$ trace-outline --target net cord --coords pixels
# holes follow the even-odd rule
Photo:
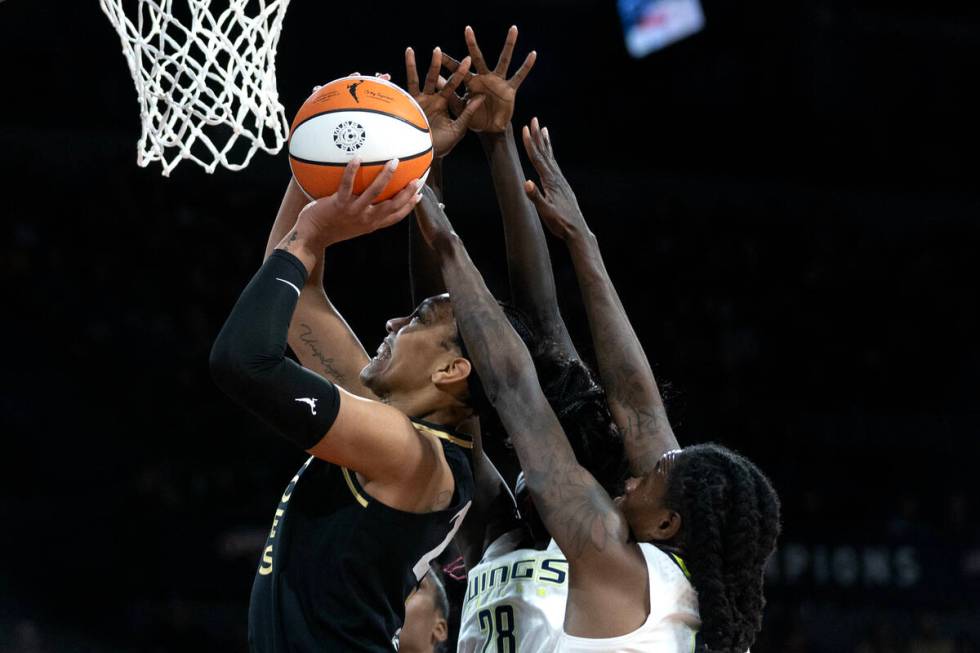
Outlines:
[[[186,26],[174,14],[173,0],[137,0],[134,13],[128,15],[123,5],[133,6],[132,0],[99,0],[102,9],[117,32],[136,89],[140,111],[141,133],[137,146],[137,164],[143,167],[160,160],[165,177],[183,160],[191,160],[212,174],[219,165],[233,171],[245,168],[259,149],[271,154],[278,154],[288,137],[288,123],[276,89],[276,52],[289,0],[227,0],[227,8],[212,12],[212,0],[177,0],[190,11]],[[248,143],[247,151],[233,149],[241,139]]]

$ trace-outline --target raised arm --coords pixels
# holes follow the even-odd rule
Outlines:
[[[342,316],[329,299],[324,288],[324,253],[320,251],[308,280],[301,288],[299,300],[289,326],[288,343],[303,366],[318,373],[349,392],[362,397],[376,399],[375,395],[360,382],[359,374],[369,359],[365,349]],[[280,242],[295,226],[300,212],[310,201],[295,180],[291,177],[267,242],[265,256],[269,257]]]
[[[420,85],[414,49],[410,47],[405,50],[406,89],[424,111],[429,124],[433,142],[434,159],[426,182],[434,191],[440,202],[443,201],[443,160],[466,133],[468,125],[481,104],[483,99],[477,98],[466,107],[460,107],[459,115],[454,120],[450,113],[450,105],[456,100],[455,91],[470,68],[470,59],[466,59],[456,67],[456,72],[447,80],[440,77],[443,55],[439,47],[434,49],[424,82]],[[422,240],[415,221],[409,221],[409,258],[412,305],[416,305],[427,297],[442,294],[445,290],[437,262],[429,249]]]
[[[569,358],[579,358],[559,310],[553,273],[545,235],[533,205],[523,192],[524,175],[517,152],[512,128],[509,124],[504,133],[483,133],[480,138],[488,158],[503,221],[511,296],[516,306],[530,317],[537,332],[562,355]]]
[[[529,353],[495,301],[431,192],[425,192],[416,211],[423,235],[438,254],[443,275],[449,290],[455,316],[473,363],[490,400],[511,437],[539,514],[570,562],[573,586],[597,591],[591,596],[614,601],[616,612],[621,606],[629,612],[628,599],[635,603],[645,587],[642,556],[638,560],[636,547],[628,542],[628,524],[609,496],[588,472],[578,463],[557,419],[542,391]]]
[[[491,70],[482,55],[472,28],[466,28],[465,37],[475,74],[468,75],[465,82],[471,93],[481,93],[486,99],[481,110],[471,123],[470,128],[477,132],[488,160],[503,221],[511,296],[515,305],[531,319],[536,330],[546,342],[557,348],[557,354],[570,358],[579,358],[559,311],[554,280],[546,239],[534,207],[523,191],[524,173],[522,169],[511,122],[517,91],[536,61],[536,52],[530,52],[523,64],[509,80],[507,76],[518,34],[517,26],[512,26],[509,30],[495,68]],[[456,70],[456,61],[444,55],[444,65],[451,70]]]
[[[422,237],[416,221],[409,220],[409,267],[411,298],[412,306],[416,306],[426,298],[444,293],[445,288],[437,262]],[[431,187],[441,202],[443,197],[442,186],[442,159],[434,159],[426,184]]]
[[[541,129],[535,118],[530,127],[523,127],[523,138],[529,157],[541,180],[541,189],[529,180],[524,187],[548,228],[568,245],[582,294],[594,343],[599,373],[614,420],[623,433],[626,453],[633,476],[640,476],[651,470],[664,452],[678,447],[650,365],[605,267],[595,235],[589,229],[572,190],[555,160],[547,129]]]
[[[351,195],[358,164],[354,162],[347,167],[338,193],[311,203],[302,210],[295,225],[266,260],[241,295],[212,347],[210,366],[215,381],[226,394],[275,429],[280,435],[317,457],[359,472],[376,498],[398,509],[420,512],[438,508],[439,496],[452,495],[453,480],[451,470],[441,462],[433,447],[420,436],[403,413],[392,406],[352,395],[325,378],[285,358],[287,332],[303,286],[326,246],[395,223],[409,213],[416,200],[417,181],[388,201],[370,204],[390,180],[395,166],[389,165],[360,197]]]
[[[471,65],[468,57],[461,62],[453,61],[453,73],[448,80],[441,79],[439,72],[445,56],[439,48],[435,48],[424,83],[420,86],[414,50],[407,47],[405,55],[407,88],[425,112],[432,131],[435,156],[427,183],[437,201],[444,202],[443,179],[443,166],[446,156],[462,138],[485,99],[483,95],[471,97],[466,103],[456,96],[455,92]],[[475,490],[473,503],[455,538],[468,570],[478,564],[487,546],[502,533],[519,526],[516,503],[506,483],[483,449],[478,420],[473,420],[474,446],[472,461]],[[418,223],[412,220],[409,227],[409,255],[413,306],[424,298],[445,292],[445,286],[436,253],[427,245],[419,230]],[[454,121],[450,113],[450,107],[458,117]]]

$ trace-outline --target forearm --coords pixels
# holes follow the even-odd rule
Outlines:
[[[324,251],[310,246],[304,254],[312,267],[306,283],[300,287],[301,294],[288,330],[288,343],[303,366],[314,371],[347,390],[360,396],[371,398],[373,394],[360,383],[359,373],[369,357],[342,316],[329,300],[323,287],[324,264]],[[299,213],[310,201],[293,178],[291,178],[268,238],[265,255],[269,256],[294,231]],[[296,255],[298,244],[294,241],[288,245]]]
[[[417,306],[423,299],[444,293],[445,289],[438,261],[433,251],[427,246],[415,220],[409,220],[409,260],[411,297],[413,306]],[[443,159],[434,159],[426,184],[434,191],[439,202],[443,202],[444,195],[443,186]]]
[[[554,278],[546,238],[535,209],[523,190],[525,177],[514,139],[513,128],[509,125],[504,133],[480,133],[480,140],[488,158],[499,207],[502,214],[511,291],[514,303],[535,321],[535,326],[544,336],[553,340],[569,355],[578,357],[559,311]]]
[[[679,447],[667,418],[666,411],[650,365],[605,267],[595,236],[590,232],[573,234],[567,242],[581,290],[595,349],[599,373],[614,420],[623,433],[626,453],[632,474],[639,476],[650,470],[664,452]]]
[[[339,408],[339,394],[334,386],[319,376],[301,368],[285,356],[287,330],[299,296],[299,290],[309,273],[310,265],[285,252],[277,252],[269,257],[242,293],[216,340],[211,352],[210,367],[215,382],[227,395],[268,424],[284,437],[306,450],[316,444],[331,426]],[[311,410],[297,410],[299,400],[310,404]]]
[[[295,227],[300,211],[311,201],[299,186],[294,177],[290,177],[289,182],[273,225],[268,236],[265,252],[266,259],[291,231]],[[313,299],[319,299],[319,295],[322,294],[324,266],[322,252],[312,252],[317,256],[315,263],[308,280],[311,291],[321,291],[311,293]],[[306,290],[305,284],[301,290]]]
[[[367,398],[374,398],[373,393],[361,384],[359,374],[369,357],[361,344],[343,317],[335,308],[321,288],[312,289],[308,283],[303,291],[289,328],[288,343],[303,366],[316,372],[354,394]]]
[[[537,509],[549,531],[570,560],[605,551],[608,544],[625,542],[627,532],[610,499],[594,479],[577,461],[557,418],[544,396],[529,354],[485,285],[458,238],[453,235],[440,245],[442,269],[452,299],[454,312],[472,362],[487,393],[514,445]]]
[[[299,213],[311,200],[307,197],[298,184],[293,176],[289,181],[267,241],[265,252],[266,259],[296,224]]]
[[[443,249],[440,258],[442,271],[448,287],[455,317],[472,363],[489,400],[496,410],[509,434],[531,485],[534,476],[545,472],[540,466],[547,457],[549,464],[576,465],[574,454],[541,390],[532,360],[524,344],[511,326],[499,305],[489,291],[458,237],[453,236]]]

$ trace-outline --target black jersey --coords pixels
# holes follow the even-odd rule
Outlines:
[[[342,652],[389,653],[397,649],[391,640],[404,621],[405,601],[429,569],[429,563],[447,547],[469,508],[473,493],[473,479],[467,449],[473,448],[470,437],[431,423],[413,420],[416,429],[438,436],[455,480],[455,492],[447,509],[425,514],[406,513],[389,507],[371,498],[360,486],[353,471],[310,457],[289,483],[280,501],[253,584],[249,610],[249,648],[254,653]]]

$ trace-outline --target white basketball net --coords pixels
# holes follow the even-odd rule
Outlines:
[[[278,153],[288,136],[288,124],[276,89],[275,54],[289,0],[216,0],[222,8],[212,10],[212,0],[176,0],[181,19],[174,15],[174,0],[99,0],[102,8],[119,34],[138,96],[142,126],[137,161],[143,168],[153,161],[160,161],[166,177],[182,159],[191,159],[211,174],[219,164],[233,171],[245,168],[258,148],[272,154]],[[128,16],[123,4],[136,10]],[[241,138],[245,143],[231,151]]]

